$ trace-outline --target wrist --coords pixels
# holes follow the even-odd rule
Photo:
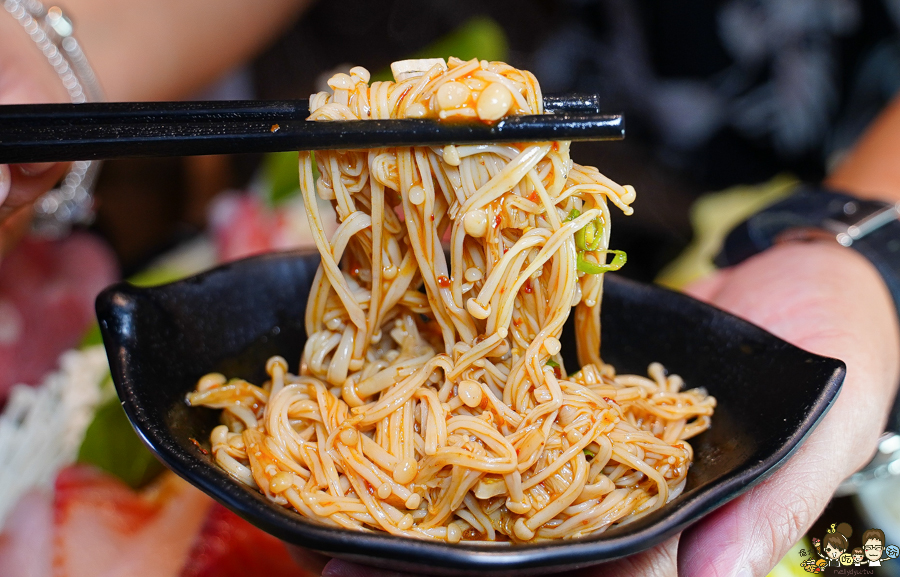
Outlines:
[[[865,201],[842,193],[821,188],[802,188],[791,196],[755,214],[732,230],[727,237],[722,250],[716,258],[718,266],[734,265],[781,242],[796,240],[830,240],[835,243],[852,249],[865,257],[877,269],[893,298],[895,314],[900,315],[900,203],[895,204],[879,201]]]
[[[841,349],[851,345],[863,335],[878,343],[878,354],[865,362],[890,388],[900,381],[900,323],[895,312],[893,299],[880,273],[864,255],[841,246],[832,240],[792,240],[776,243],[768,249],[726,270],[731,284],[751,282],[757,290],[738,293],[749,301],[736,308],[730,302],[728,307],[754,311],[759,316],[749,319],[799,346],[820,354],[842,358]],[[827,350],[818,347],[819,340],[826,340],[831,348]],[[836,325],[848,329],[844,334],[837,334]],[[877,352],[871,346],[869,352]]]

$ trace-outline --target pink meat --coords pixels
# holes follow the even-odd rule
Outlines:
[[[251,575],[263,575],[267,577],[311,577],[321,572],[307,568],[301,568],[291,557],[284,543],[275,537],[257,528],[217,503],[212,507],[180,577],[247,577]]]
[[[211,207],[210,220],[219,261],[226,262],[270,251],[290,248],[296,245],[286,218],[283,212],[269,208],[258,198],[251,194],[226,193],[219,196]]]
[[[61,471],[57,479],[53,513],[54,517],[52,570],[53,577],[176,577],[185,563],[191,548],[212,504],[209,498],[179,478],[168,473],[150,489],[138,494],[110,475],[86,466],[74,466]]]
[[[118,277],[114,255],[101,241],[84,232],[60,241],[25,239],[0,263],[0,407],[5,399],[9,388],[16,383],[38,384],[46,373],[54,369],[60,353],[77,345],[94,319],[94,301],[97,294]]]
[[[0,535],[0,575],[7,577],[49,577],[51,573],[51,557],[48,553],[51,549],[53,529],[53,500],[49,492],[35,491],[25,495],[7,517],[4,530]]]
[[[219,195],[210,208],[209,219],[219,262],[225,262],[262,253],[314,246],[315,242],[309,227],[305,209],[290,202],[272,208],[256,195],[249,193],[228,192]],[[322,216],[326,235],[330,235],[336,227],[333,214],[326,211]]]

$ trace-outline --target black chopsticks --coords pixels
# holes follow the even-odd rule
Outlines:
[[[308,122],[308,101],[235,101],[57,104],[0,106],[0,164],[35,162],[105,159],[133,156],[178,156],[299,150],[367,148],[397,146],[557,140],[615,140],[624,137],[624,120],[619,114],[600,114],[596,97],[591,95],[544,96],[545,109],[554,114],[509,117],[494,124],[449,122],[415,119],[332,122]]]

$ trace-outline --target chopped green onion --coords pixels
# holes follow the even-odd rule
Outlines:
[[[573,220],[578,217],[582,213],[577,209],[572,209],[568,215],[565,220],[565,222],[568,222]]]
[[[590,221],[583,229],[584,233],[582,250],[596,250],[599,246],[599,236],[597,233],[597,229],[595,221]]]
[[[553,368],[558,368],[560,367],[559,363],[558,363],[552,359],[550,359],[546,362],[546,366],[549,366]]]
[[[602,235],[601,233],[603,226],[601,218],[597,217],[575,232],[574,237],[576,248],[581,251],[596,251],[600,246]],[[578,211],[573,210],[567,221],[572,220],[572,214]]]
[[[601,232],[602,228],[602,223],[599,216],[586,226],[586,233],[585,238],[586,250],[591,251],[595,251],[600,248],[602,236]]]
[[[586,247],[585,242],[585,232],[584,227],[575,232],[574,236],[574,240],[576,245],[577,250],[584,251]]]
[[[590,274],[600,274],[605,272],[603,266],[601,265],[584,260],[584,251],[579,251],[577,257],[577,267],[578,271]]]
[[[592,459],[595,455],[595,453],[589,449],[585,448],[583,451],[584,455],[589,459]]]
[[[605,254],[612,253],[615,255],[611,263],[606,264],[602,264],[590,262],[584,259],[584,251],[579,251],[577,258],[577,269],[582,272],[589,274],[601,274],[607,272],[619,270],[626,262],[627,256],[624,251],[616,250],[605,250],[596,254],[602,255],[602,259],[605,260]]]

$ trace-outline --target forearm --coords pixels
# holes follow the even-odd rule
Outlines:
[[[251,57],[262,49],[285,27],[293,21],[310,0],[269,0],[257,4],[238,0],[67,0],[62,5],[74,21],[76,33],[110,101],[179,99],[190,95],[216,79],[234,65]]]
[[[843,190],[864,198],[877,199],[894,202],[900,201],[900,97],[893,100],[890,104],[872,124],[859,141],[828,178],[826,183],[836,189]]]

